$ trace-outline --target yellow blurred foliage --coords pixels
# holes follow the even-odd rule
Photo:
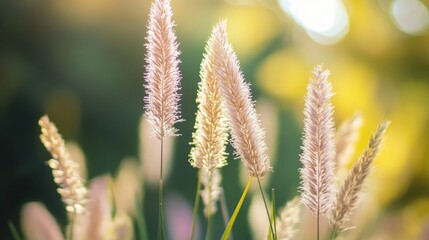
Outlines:
[[[269,94],[275,97],[285,104],[302,110],[304,96],[306,87],[310,74],[309,70],[310,68],[306,62],[297,52],[292,49],[285,49],[274,53],[267,57],[261,64],[257,72],[257,83],[259,87]]]
[[[240,60],[244,61],[257,52],[263,49],[267,42],[277,34],[281,25],[275,15],[269,10],[260,6],[254,5],[246,5],[242,6],[230,5],[222,5],[221,10],[220,8],[218,19],[227,19],[228,23],[228,32],[230,41],[238,55]]]

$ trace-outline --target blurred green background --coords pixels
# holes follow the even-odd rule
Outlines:
[[[181,54],[182,88],[182,116],[186,121],[177,125],[181,136],[176,138],[166,189],[167,198],[172,202],[184,201],[185,209],[192,208],[196,184],[196,171],[188,163],[189,144],[194,125],[199,67],[205,43],[213,25],[221,19],[227,19],[230,39],[240,60],[245,79],[252,83],[253,98],[261,105],[258,110],[267,125],[274,171],[268,178],[267,191],[273,186],[276,190],[276,201],[279,207],[298,193],[299,178],[298,174],[305,88],[314,66],[321,63],[332,72],[331,79],[336,94],[333,99],[336,109],[335,117],[338,124],[358,111],[364,119],[356,154],[362,152],[369,136],[384,116],[392,121],[384,146],[366,190],[365,204],[356,223],[362,239],[429,239],[429,99],[429,2],[425,0],[301,0],[173,0],[172,5]],[[39,140],[38,118],[47,113],[65,138],[78,143],[86,155],[88,179],[107,173],[116,175],[121,159],[127,156],[139,157],[139,123],[143,110],[143,77],[147,18],[150,1],[80,0],[71,1],[51,0],[3,0],[0,4],[0,239],[10,239],[7,221],[11,220],[19,227],[19,212],[23,202],[42,201],[62,226],[66,225],[66,214],[46,162],[50,157]],[[240,162],[230,156],[229,165],[222,170],[226,200],[230,213],[238,200],[243,187],[239,173]],[[234,228],[234,239],[249,239],[257,234],[252,224],[255,220],[251,212],[252,193],[245,203]],[[157,185],[145,184],[144,211],[151,239],[155,237],[157,218]],[[215,236],[220,236],[223,230],[221,216],[216,216]],[[205,232],[203,217],[200,210],[200,231]],[[170,239],[181,239],[171,228]]]

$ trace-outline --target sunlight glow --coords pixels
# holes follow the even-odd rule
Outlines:
[[[419,34],[428,29],[429,23],[429,14],[428,10],[423,3],[417,0],[395,0],[392,4],[390,9],[391,15],[393,21],[399,29],[403,32],[411,35],[415,35]]]
[[[340,0],[279,0],[279,3],[283,10],[293,18],[299,25],[303,27],[311,38],[317,42],[324,44],[332,44],[337,42],[343,38],[348,31],[349,21],[346,9]]]

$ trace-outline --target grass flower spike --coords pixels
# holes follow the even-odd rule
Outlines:
[[[270,161],[267,152],[264,137],[264,132],[262,129],[251,98],[250,85],[244,82],[244,78],[240,69],[239,62],[235,53],[228,40],[226,28],[226,22],[222,21],[213,28],[212,36],[208,42],[211,47],[214,61],[213,66],[218,83],[221,95],[225,104],[227,118],[230,125],[233,146],[247,168],[251,176],[262,178],[271,168]]]
[[[60,194],[68,212],[80,214],[85,211],[85,206],[87,194],[87,190],[82,179],[78,173],[78,164],[70,158],[70,155],[66,149],[65,144],[55,125],[49,120],[48,116],[44,115],[38,122],[41,128],[41,133],[40,138],[45,147],[51,154],[53,158],[48,163],[52,169],[54,180],[59,186],[58,193]]]
[[[170,0],[154,0],[151,5],[149,16],[146,49],[146,67],[145,82],[146,94],[145,99],[145,115],[152,126],[156,137],[160,140],[160,170],[159,193],[159,212],[158,239],[165,239],[165,235],[163,215],[163,145],[165,137],[177,135],[177,129],[174,128],[174,124],[181,121],[179,105],[180,96],[179,92],[180,88],[180,81],[181,77],[178,66],[180,62],[178,46],[173,28],[175,24],[172,19],[173,14],[170,4]]]
[[[213,67],[220,91],[223,103],[226,109],[226,114],[230,129],[231,129],[232,143],[237,155],[239,156],[249,172],[250,177],[247,185],[249,187],[253,176],[257,178],[261,194],[263,198],[273,237],[275,240],[275,233],[261,185],[260,180],[266,173],[272,169],[268,155],[264,137],[264,133],[255,110],[254,104],[251,98],[250,85],[244,81],[237,56],[228,40],[225,21],[220,21],[214,28],[211,36],[208,42],[213,55]],[[236,208],[224,234],[223,238],[227,237],[237,214],[246,195],[248,187],[246,188]]]
[[[195,130],[193,134],[193,142],[190,144],[194,145],[190,153],[190,162],[193,167],[201,168],[207,171],[212,171],[216,168],[220,168],[227,164],[226,159],[226,147],[228,135],[226,118],[222,107],[220,94],[214,70],[215,61],[214,56],[214,51],[213,40],[209,40],[206,49],[206,53],[202,62],[201,67],[199,89],[197,98],[198,108],[196,117]],[[213,38],[214,34],[210,37]]]
[[[350,118],[343,122],[338,129],[335,137],[336,143],[336,153],[337,173],[345,170],[348,163],[355,151],[355,144],[358,139],[359,135],[359,131],[362,125],[363,120],[360,114],[356,113]]]
[[[372,163],[376,157],[379,151],[381,143],[383,142],[385,132],[389,124],[389,121],[383,121],[379,126],[374,135],[370,137],[369,143],[363,154],[358,159],[355,163],[343,182],[336,196],[330,222],[334,233],[338,233],[346,230],[351,227],[348,226],[349,220],[349,216],[356,207],[366,178],[369,174],[372,167]]]
[[[307,87],[307,93],[305,99],[304,119],[303,152],[300,160],[304,166],[300,169],[301,181],[301,202],[306,205],[311,212],[317,217],[317,234],[319,238],[319,219],[320,215],[324,215],[331,209],[332,203],[332,196],[334,188],[334,183],[333,179],[334,173],[335,150],[334,127],[333,113],[334,109],[330,99],[333,96],[331,83],[328,81],[329,71],[323,71],[321,66],[317,66],[313,72],[314,77]]]
[[[145,87],[146,91],[145,102],[145,114],[152,125],[155,135],[160,140],[167,136],[171,136],[176,135],[177,131],[173,125],[181,120],[179,105],[180,93],[179,95],[181,75],[178,66],[180,62],[179,55],[178,44],[173,30],[174,24],[172,17],[172,12],[169,0],[155,0],[151,5],[149,17],[146,48],[147,49],[146,60]]]

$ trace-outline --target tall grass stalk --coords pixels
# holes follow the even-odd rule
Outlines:
[[[178,135],[174,124],[181,121],[179,100],[181,95],[179,93],[181,76],[178,65],[180,64],[178,45],[176,36],[174,32],[174,22],[172,18],[173,14],[171,7],[170,0],[154,0],[151,5],[148,22],[148,28],[145,47],[147,51],[146,56],[146,60],[145,85],[146,95],[144,99],[145,105],[145,115],[152,126],[155,136],[160,140],[161,144],[159,195],[159,216],[158,239],[165,239],[163,208],[163,145],[164,137],[174,136]]]
[[[193,215],[192,222],[191,233],[190,240],[193,240],[194,238],[196,223],[197,215],[199,206],[201,187],[201,180],[202,170],[198,171],[198,179],[196,193],[194,203]]]
[[[276,240],[276,237],[273,225],[268,208],[264,193],[261,185],[259,176],[257,176],[258,185],[263,199],[264,204],[268,219],[270,227],[270,231],[273,239]]]
[[[160,173],[159,192],[159,213],[158,236],[158,240],[164,240],[165,238],[164,218],[163,209],[163,139],[161,139],[160,156]]]
[[[222,216],[225,226],[226,227],[229,221],[229,215],[227,207],[226,200],[223,188],[222,189],[222,190],[220,202]],[[232,240],[232,236],[229,236],[229,240]]]
[[[69,225],[69,230],[67,234],[67,239],[69,240],[73,240],[74,224],[75,215],[75,211],[73,211],[70,216]]]

